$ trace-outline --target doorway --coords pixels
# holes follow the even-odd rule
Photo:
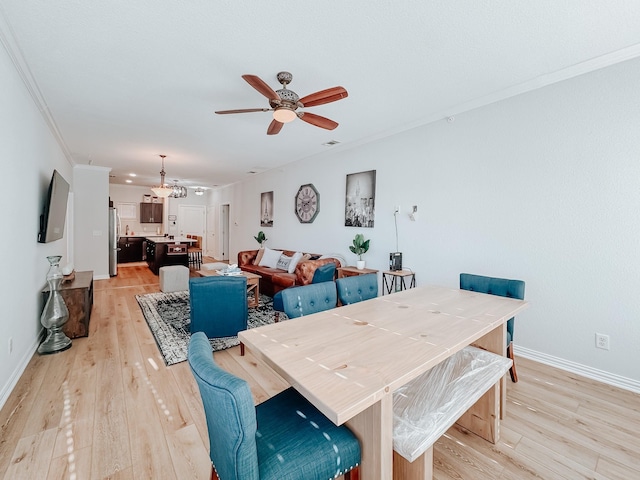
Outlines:
[[[206,220],[205,215],[205,206],[199,205],[179,205],[178,210],[178,220],[179,234],[182,238],[188,234],[203,237],[203,241],[205,237]]]
[[[221,205],[220,221],[221,243],[222,250],[221,254],[222,260],[229,261],[229,229],[230,205],[228,204]]]
[[[216,224],[216,208],[212,206],[207,206],[206,211],[207,218],[206,219],[207,239],[206,239],[203,251],[205,255],[214,258],[218,258],[217,254],[219,246],[216,243],[215,239],[215,235],[217,231]]]

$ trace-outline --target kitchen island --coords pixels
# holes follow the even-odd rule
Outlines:
[[[187,250],[189,245],[196,242],[196,239],[181,237],[176,237],[171,239],[167,236],[150,236],[145,238],[146,244],[146,257],[147,263],[150,269],[154,274],[158,275],[161,267],[169,265],[183,265],[188,267],[188,254]]]

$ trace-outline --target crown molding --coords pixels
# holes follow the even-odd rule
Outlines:
[[[65,157],[72,167],[77,163],[74,161],[66,144],[49,109],[46,101],[25,59],[19,44],[9,22],[8,22],[4,11],[0,4],[0,42],[4,47],[24,85],[46,123],[48,127],[61,149]]]

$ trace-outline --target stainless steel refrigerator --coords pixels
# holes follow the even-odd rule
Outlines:
[[[109,276],[117,276],[118,249],[118,243],[120,236],[120,219],[116,209],[110,206],[109,211]]]

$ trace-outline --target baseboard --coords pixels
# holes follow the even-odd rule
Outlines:
[[[623,389],[631,391],[636,393],[640,393],[640,381],[635,380],[607,372],[574,362],[516,345],[515,348],[515,355],[525,358],[570,372]]]
[[[0,392],[0,410],[3,408],[10,395],[18,382],[36,351],[42,337],[42,330],[34,342],[34,343],[25,353],[11,376],[6,384],[2,386],[2,390]]]

